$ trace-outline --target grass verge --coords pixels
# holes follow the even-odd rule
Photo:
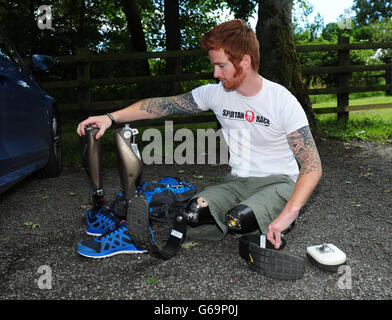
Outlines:
[[[345,141],[359,140],[363,141],[382,142],[392,142],[392,108],[387,109],[379,109],[360,111],[351,111],[349,114],[349,119],[347,124],[337,120],[336,114],[324,114],[316,115],[317,123],[317,130],[322,134]],[[388,96],[376,96],[374,97],[366,97],[350,99],[350,105],[358,105],[377,104],[392,103],[392,97]],[[321,102],[317,102],[313,104],[313,108],[332,107],[336,106],[336,98],[330,97],[329,99]]]

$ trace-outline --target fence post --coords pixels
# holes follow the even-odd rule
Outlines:
[[[386,85],[391,85],[392,83],[392,70],[389,68],[387,69],[386,70],[385,76],[386,80]],[[392,57],[390,56],[389,56],[385,59],[385,63],[390,64],[392,61]],[[392,90],[388,88],[386,91],[386,95],[388,96],[392,96]]]
[[[349,112],[347,112],[345,108],[349,106],[349,85],[350,73],[339,73],[338,76],[338,86],[339,92],[337,95],[337,107],[338,111],[337,116],[337,120],[348,121],[349,116]],[[344,67],[350,65],[350,57],[349,50],[338,50],[338,65]],[[338,44],[349,44],[349,37],[339,35]]]
[[[86,82],[90,81],[90,66],[89,57],[90,53],[88,48],[77,48],[76,52],[78,57],[83,58],[83,61],[77,64],[77,78],[78,82],[77,93],[77,101],[82,118],[83,117],[87,116],[87,105],[91,102],[91,97],[90,93],[89,86]]]

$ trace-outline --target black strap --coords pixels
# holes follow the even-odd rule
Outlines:
[[[185,238],[186,234],[186,221],[181,213],[175,217],[173,226],[171,229],[170,233],[166,242],[162,247],[159,247],[156,242],[152,242],[150,249],[150,254],[160,259],[167,260],[175,256],[181,245],[181,244]]]
[[[185,183],[185,181],[177,177],[172,177],[178,181],[179,185],[187,187],[189,187],[192,185]]]
[[[111,122],[111,126],[116,125],[116,122],[114,118],[111,113],[106,113],[106,115],[110,118]]]

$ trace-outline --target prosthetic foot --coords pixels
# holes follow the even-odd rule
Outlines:
[[[88,174],[91,182],[93,191],[92,200],[93,205],[92,210],[93,212],[97,212],[101,207],[104,203],[104,191],[102,187],[102,179],[101,174],[102,168],[101,155],[102,153],[101,140],[96,139],[96,134],[99,130],[90,126],[86,128],[86,134],[83,138],[82,163]]]
[[[157,233],[152,230],[148,203],[142,194],[131,200],[127,217],[129,233],[130,233],[132,240],[136,246],[147,249],[150,255],[163,260],[167,260],[175,256],[184,238],[185,240],[187,224],[182,212],[178,212],[174,219],[173,225],[171,226],[169,231],[165,231],[165,236],[157,238]]]

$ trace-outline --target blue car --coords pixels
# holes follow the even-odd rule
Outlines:
[[[50,61],[50,57],[43,55],[33,55],[31,68],[27,66],[14,47],[0,30],[0,194],[29,175],[38,172],[41,177],[54,177],[59,176],[62,170],[61,135],[61,129],[58,110],[54,99],[45,92],[39,85],[33,75],[32,70],[36,72],[47,72],[49,68],[46,62]]]

